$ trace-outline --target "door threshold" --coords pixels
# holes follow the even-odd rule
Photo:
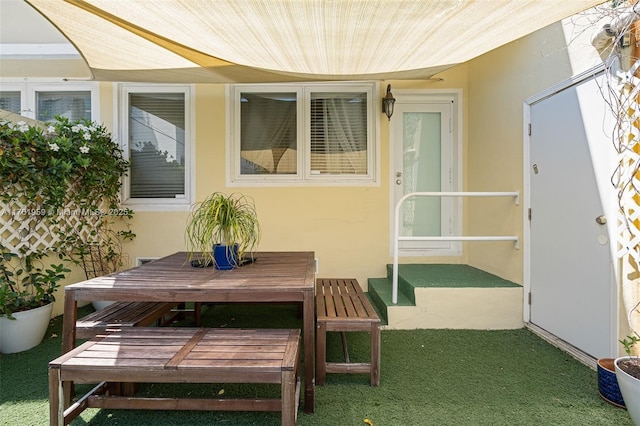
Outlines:
[[[550,344],[569,354],[571,356],[583,364],[595,370],[597,365],[597,359],[579,349],[549,332],[532,323],[525,323],[525,328],[526,328]]]

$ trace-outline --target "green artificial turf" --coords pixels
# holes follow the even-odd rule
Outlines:
[[[488,288],[511,287],[521,287],[520,285],[474,267],[463,264],[399,264],[399,275],[413,287],[458,288]],[[387,269],[390,275],[392,270],[392,265],[388,265]]]
[[[367,375],[328,374],[326,386],[316,387],[316,409],[314,414],[298,413],[298,424],[336,426],[365,425],[368,418],[375,426],[444,425],[633,425],[626,411],[609,405],[598,396],[596,373],[526,330],[504,331],[446,330],[382,330],[381,387],[370,387]],[[48,421],[47,362],[60,354],[61,316],[53,320],[43,343],[28,352],[0,356],[0,425],[47,425]],[[280,413],[168,412],[88,409],[72,425],[280,425]],[[302,327],[296,306],[224,305],[204,308],[203,321],[205,326],[226,327]],[[278,390],[268,386],[212,384],[208,385],[155,385],[142,385],[141,392],[149,395],[216,396],[271,396]],[[368,358],[368,335],[361,333],[347,333],[352,362]],[[339,335],[332,334],[328,337],[329,359],[338,360],[341,352]],[[188,319],[178,325],[190,325]]]

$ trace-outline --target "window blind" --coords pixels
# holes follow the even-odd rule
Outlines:
[[[61,116],[72,120],[91,119],[91,91],[43,91],[36,93],[36,118],[41,121],[48,121],[52,120],[57,116]]]
[[[0,109],[18,114],[21,114],[22,110],[21,103],[21,91],[0,91]]]
[[[367,93],[360,93],[312,92],[310,102],[310,149],[311,153],[310,164],[312,174],[358,175],[367,173]]]
[[[130,198],[185,198],[185,93],[162,93],[129,93],[129,157],[131,162],[130,179]]]

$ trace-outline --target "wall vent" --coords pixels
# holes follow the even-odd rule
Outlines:
[[[154,260],[159,259],[159,257],[136,257],[136,266],[140,266],[146,263],[148,263]]]

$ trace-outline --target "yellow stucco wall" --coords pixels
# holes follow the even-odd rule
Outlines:
[[[600,59],[588,40],[595,27],[583,27],[591,22],[576,19],[552,25],[531,35],[515,41],[468,62],[468,142],[466,175],[467,191],[518,191],[524,195],[523,180],[523,104],[525,100],[597,64]],[[514,229],[522,239],[524,219],[523,203],[508,210],[512,200],[502,200],[498,203],[482,200],[469,201],[469,208],[473,213],[466,216],[466,224],[469,235],[478,235],[493,231],[499,235]],[[523,283],[524,275],[523,265],[526,245],[521,242],[521,250],[514,250],[511,243],[471,243],[466,246],[468,263],[518,283]],[[506,217],[497,213],[505,211],[510,212]]]
[[[226,187],[225,85],[196,85],[195,90],[195,155],[196,199],[201,200],[212,191],[241,192],[254,198],[263,229],[263,238],[258,250],[314,250],[318,259],[320,276],[356,277],[366,288],[367,278],[384,276],[386,264],[391,262],[389,231],[390,198],[389,175],[390,148],[388,121],[380,114],[379,137],[379,185],[363,187]],[[577,71],[571,69],[562,27],[559,23],[440,74],[444,81],[380,81],[381,94],[388,83],[395,89],[433,90],[460,89],[462,104],[461,144],[462,148],[463,191],[523,191],[523,137],[522,104],[525,99],[567,78]],[[133,267],[136,257],[160,257],[185,248],[184,234],[187,212],[137,211],[133,223],[133,230],[137,235],[135,241],[124,246]],[[406,262],[438,262],[467,263],[518,283],[523,283],[523,250],[516,250],[510,242],[475,242],[464,244],[463,257],[429,258],[406,258]],[[511,198],[497,201],[465,201],[464,233],[468,235],[507,234],[523,235],[523,206],[514,207]],[[111,129],[114,125],[114,89],[112,83],[100,83],[101,120]],[[61,304],[57,303],[53,315],[61,313]],[[68,282],[77,281],[79,274],[74,274]]]

